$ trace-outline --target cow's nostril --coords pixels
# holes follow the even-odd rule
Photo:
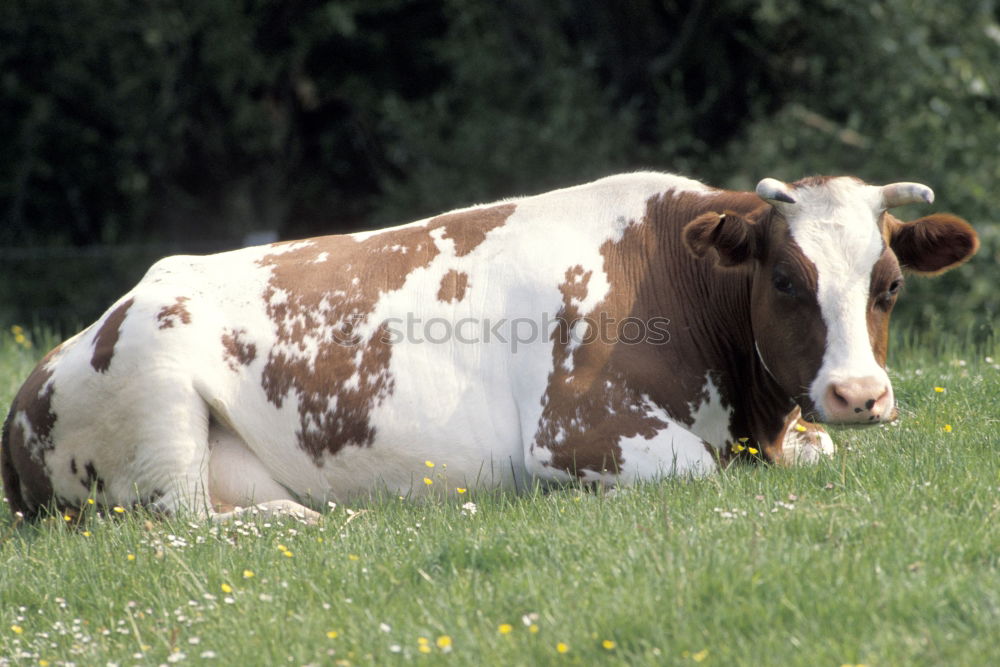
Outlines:
[[[889,390],[887,389],[876,399],[871,399],[866,403],[866,407],[876,415],[881,416],[887,414],[891,411],[892,407],[889,396]]]
[[[849,401],[842,395],[838,391],[836,387],[831,388],[832,397],[840,407],[846,407],[849,405]]]

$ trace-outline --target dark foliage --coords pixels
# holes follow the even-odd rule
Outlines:
[[[169,250],[198,242],[238,246],[249,233],[269,229],[286,238],[401,222],[472,202],[540,191],[622,170],[649,168],[680,171],[718,185],[747,188],[766,175],[790,180],[811,173],[853,173],[871,181],[919,180],[937,189],[940,206],[971,218],[987,240],[976,263],[935,283],[913,280],[901,307],[908,324],[924,327],[959,307],[961,327],[982,326],[999,306],[992,284],[999,247],[990,203],[1000,171],[1000,29],[995,2],[740,0],[640,0],[624,3],[577,0],[488,2],[484,0],[213,0],[183,1],[80,0],[56,5],[42,0],[6,0],[0,11],[0,319],[89,320],[140,275],[150,249],[112,258],[103,250],[86,270],[64,260],[72,248],[157,242]],[[47,262],[3,249],[39,246],[63,248]]]

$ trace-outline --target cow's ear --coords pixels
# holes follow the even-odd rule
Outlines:
[[[959,265],[969,259],[979,249],[979,239],[973,228],[965,220],[949,214],[935,214],[907,223],[902,223],[890,216],[887,221],[890,238],[889,243],[904,270],[926,275],[936,275]]]
[[[700,258],[706,256],[711,249],[716,251],[719,265],[729,267],[739,265],[758,257],[760,226],[733,212],[727,211],[723,213],[706,213],[696,218],[686,225],[683,231],[684,243],[693,255]]]

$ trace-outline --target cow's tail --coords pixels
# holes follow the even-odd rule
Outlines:
[[[30,517],[33,513],[27,504],[22,492],[19,474],[15,467],[11,450],[12,445],[10,435],[11,423],[14,411],[12,406],[5,419],[0,437],[0,474],[2,474],[3,492],[11,511],[15,516]]]

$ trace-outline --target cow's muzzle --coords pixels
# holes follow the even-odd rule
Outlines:
[[[870,377],[850,378],[830,383],[824,391],[821,412],[822,421],[830,423],[869,424],[891,421],[895,419],[897,414],[892,388],[885,378]]]

